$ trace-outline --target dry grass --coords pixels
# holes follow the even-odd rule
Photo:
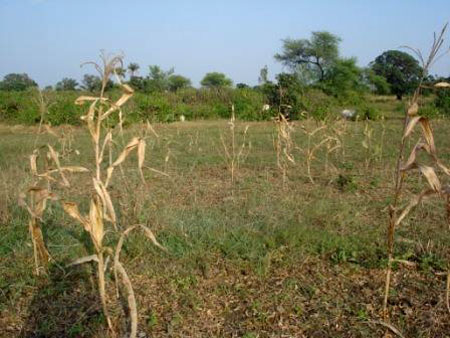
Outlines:
[[[281,112],[276,120],[275,119],[277,133],[275,145],[277,160],[277,165],[282,175],[283,188],[286,184],[287,180],[287,173],[290,165],[295,165],[295,160],[292,153],[294,148],[294,144],[291,135],[293,131],[293,127]]]
[[[236,176],[240,166],[245,160],[248,156],[251,150],[251,143],[247,141],[247,133],[249,128],[248,124],[245,128],[242,134],[242,141],[239,145],[236,137],[236,120],[235,116],[234,105],[232,105],[231,110],[231,115],[230,119],[228,123],[229,129],[228,136],[221,135],[220,137],[223,149],[225,161],[230,172],[231,180],[231,184],[234,185]]]
[[[228,128],[227,120],[153,125],[160,138],[146,138],[146,159],[151,153],[152,167],[163,171],[168,141],[174,156],[168,168],[169,178],[153,171],[144,172],[147,184],[141,184],[136,151],[132,151],[124,162],[115,169],[109,186],[119,229],[123,230],[127,224],[151,224],[158,232],[158,239],[169,251],[170,257],[147,245],[140,226],[125,235],[119,260],[130,274],[138,309],[138,332],[153,336],[226,336],[263,335],[311,336],[318,332],[324,337],[349,336],[380,336],[385,328],[369,321],[379,321],[384,275],[384,232],[380,225],[384,222],[395,150],[393,142],[387,142],[382,162],[374,162],[371,175],[366,175],[365,150],[360,146],[364,136],[364,122],[345,122],[347,131],[343,136],[346,152],[343,158],[340,149],[330,157],[330,165],[336,168],[325,173],[325,147],[315,153],[316,159],[312,164],[315,185],[306,177],[304,160],[291,168],[286,186],[282,187],[273,144],[274,123],[251,123],[248,138],[252,143],[252,152],[240,168],[232,200],[229,193],[230,174],[217,150],[223,130]],[[72,330],[82,336],[105,337],[107,332],[97,285],[96,261],[81,266],[64,268],[79,257],[96,255],[95,248],[85,249],[83,237],[91,243],[90,234],[64,214],[58,201],[50,201],[41,222],[50,254],[65,272],[51,264],[48,277],[32,278],[29,270],[33,263],[23,228],[26,220],[22,212],[9,205],[11,223],[0,227],[3,243],[0,247],[6,259],[0,262],[1,311],[0,327],[13,337],[21,331],[51,337],[69,336]],[[442,212],[439,198],[429,201],[412,216],[405,219],[397,236],[397,256],[415,264],[394,266],[393,284],[397,293],[389,298],[392,324],[406,336],[438,336],[448,329],[444,277],[438,259],[448,257],[444,247],[448,240],[446,219]],[[32,149],[36,128],[3,128],[0,146],[6,162],[18,156],[23,160]],[[67,201],[76,201],[82,214],[88,214],[91,202],[86,193],[95,194],[91,174],[63,172],[72,187],[53,187]],[[94,158],[88,132],[76,128],[74,140],[81,155],[72,154],[61,160],[61,166],[74,161],[95,173]],[[113,270],[109,269],[106,277],[107,303],[114,323],[120,319],[122,328],[126,325],[121,303],[127,304],[128,292],[118,274],[124,298],[117,301]],[[16,160],[5,167],[3,181],[13,202],[16,189],[28,184],[29,167]],[[114,233],[112,223],[104,221],[106,234],[102,244],[116,251],[121,232]],[[442,120],[436,127],[436,143],[447,147],[450,143],[444,134],[449,122]],[[387,139],[399,139],[399,120],[386,120]],[[124,146],[147,126],[136,125],[124,130]],[[297,127],[291,135],[296,145],[306,148],[307,136]],[[422,183],[417,175],[409,175],[407,193],[416,191]],[[119,134],[112,158],[113,163],[122,150]],[[310,131],[317,127],[314,121],[300,121]],[[57,141],[50,135],[42,134],[40,143]],[[383,126],[374,122],[374,135],[380,135]],[[435,255],[429,269],[424,265],[430,254]],[[339,183],[339,175],[351,179],[350,183]],[[121,165],[129,186],[122,182]],[[110,165],[107,156],[104,170]],[[189,146],[190,135],[195,141]],[[53,176],[61,180],[56,171]]]

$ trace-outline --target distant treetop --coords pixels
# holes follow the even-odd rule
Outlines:
[[[16,73],[11,73],[4,76],[3,81],[0,82],[0,90],[11,91],[23,91],[31,87],[36,87],[38,86],[36,82],[32,79],[25,73],[20,74]]]
[[[231,87],[233,84],[232,80],[228,78],[225,74],[217,72],[209,72],[211,73],[207,73],[201,81],[201,85],[208,88],[229,87]]]

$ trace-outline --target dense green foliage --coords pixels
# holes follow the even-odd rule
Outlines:
[[[207,73],[201,81],[201,85],[208,88],[229,87],[233,84],[231,79],[227,78],[225,74],[217,72],[210,72],[212,73]]]
[[[123,109],[127,122],[149,121],[156,122],[172,122],[178,120],[182,114],[187,120],[229,118],[231,113],[231,105],[234,104],[236,115],[240,118],[246,120],[265,120],[271,117],[271,112],[261,112],[264,104],[264,96],[259,92],[249,88],[239,89],[225,89],[217,90],[186,88],[173,92],[155,92],[150,94],[137,92],[128,104]],[[38,123],[40,119],[40,113],[37,101],[37,92],[33,91],[21,92],[12,92],[0,91],[0,122],[9,123],[31,124]],[[83,113],[83,108],[74,104],[75,100],[83,92],[73,91],[43,92],[49,104],[45,120],[53,125],[66,124],[80,124],[80,117]],[[111,91],[109,95],[115,99],[120,92]]]
[[[310,39],[285,39],[280,53],[275,54],[275,58],[286,66],[290,72],[277,74],[274,81],[270,81],[268,67],[264,66],[260,71],[257,86],[253,87],[241,82],[234,87],[233,82],[226,74],[218,72],[208,72],[201,81],[201,89],[193,88],[190,78],[174,73],[174,68],[164,70],[158,65],[149,65],[147,74],[137,75],[140,68],[139,64],[131,62],[128,66],[114,69],[120,81],[128,83],[136,92],[129,104],[124,109],[128,122],[146,121],[169,122],[182,120],[229,118],[233,104],[237,117],[244,120],[269,120],[281,113],[292,119],[310,117],[319,120],[337,116],[344,109],[356,110],[356,117],[364,119],[378,119],[382,114],[369,103],[367,98],[371,94],[387,95],[394,94],[399,98],[410,93],[419,81],[422,71],[417,61],[407,53],[396,51],[387,51],[376,58],[369,68],[359,67],[355,57],[346,58],[339,56],[340,37],[325,31],[312,32]],[[0,122],[32,124],[40,121],[41,115],[37,101],[37,92],[29,89],[37,84],[26,74],[8,74],[0,83]],[[100,76],[85,74],[80,85],[75,79],[64,78],[55,85],[56,94],[51,87],[45,90],[48,113],[45,121],[55,125],[67,123],[79,124],[80,108],[74,105],[75,99],[84,91],[86,95],[97,95],[103,85]],[[450,114],[450,99],[447,92],[440,92],[434,102],[428,102],[422,109],[423,115]],[[109,80],[106,89],[109,97],[118,98],[117,84]],[[430,77],[424,80],[430,89],[436,79]]]
[[[325,92],[334,96],[345,95],[352,91],[360,91],[364,89],[361,83],[361,77],[362,73],[361,69],[357,66],[355,58],[351,58],[347,59],[338,59],[330,69],[326,75],[323,81],[322,86]]]
[[[37,83],[33,80],[26,74],[11,73],[4,76],[3,81],[0,81],[0,90],[11,91],[23,91],[28,89],[29,88],[38,86],[37,85]]]
[[[127,123],[142,122],[148,120],[152,122],[169,122],[178,121],[183,115],[186,120],[207,119],[228,119],[231,114],[231,106],[234,105],[237,118],[250,121],[269,120],[277,116],[279,110],[289,113],[290,118],[295,119],[310,117],[320,120],[333,116],[337,116],[342,109],[351,108],[361,112],[367,110],[367,95],[363,92],[349,91],[347,96],[337,96],[330,95],[318,88],[307,88],[302,86],[297,77],[291,74],[283,73],[278,75],[276,83],[269,82],[255,88],[246,87],[238,88],[182,88],[175,91],[157,91],[150,93],[137,91],[131,100],[123,109]],[[34,89],[23,92],[0,91],[0,122],[5,123],[33,124],[39,122],[41,116],[37,99],[39,94]],[[45,121],[53,125],[66,124],[80,124],[80,117],[83,112],[82,108],[74,104],[76,98],[81,95],[91,93],[79,91],[44,91],[43,93],[48,103],[48,112],[45,116]],[[120,93],[113,89],[108,92],[108,96],[117,99]],[[264,105],[269,105],[270,109],[263,109]]]
[[[295,71],[300,71],[307,74],[308,78],[315,80],[323,81],[327,75],[328,72],[338,58],[339,52],[338,45],[341,39],[335,35],[325,31],[313,32],[310,40],[304,39],[294,40],[296,39],[285,39],[283,42],[283,50],[281,54],[276,54],[275,58],[290,68]]]
[[[188,88],[192,86],[190,79],[187,78],[181,75],[174,74],[168,77],[168,89],[171,91],[176,91],[180,89]]]
[[[437,97],[436,95],[435,105],[443,115],[450,116],[450,90],[446,89],[445,90],[441,90],[437,91]]]
[[[55,86],[55,89],[58,91],[65,91],[76,90],[79,84],[78,83],[75,79],[69,78],[63,78],[62,80],[58,82]]]
[[[86,91],[91,92],[98,92],[101,90],[102,84],[102,79],[98,76],[89,74],[85,74],[82,81],[82,85],[81,88]],[[114,84],[109,78],[108,81],[106,85],[105,90],[109,90],[113,88]]]
[[[392,93],[396,95],[398,99],[401,99],[403,95],[411,93],[417,86],[420,78],[422,75],[422,69],[416,59],[407,53],[401,51],[389,50],[380,55],[372,62],[371,67],[377,76],[378,75],[384,77],[390,85]]]

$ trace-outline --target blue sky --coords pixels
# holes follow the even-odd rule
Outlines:
[[[172,0],[158,1],[130,0],[126,1],[106,0],[0,0],[0,77],[12,72],[26,72],[41,85],[52,85],[64,77],[80,79],[84,73],[93,72],[86,68],[80,69],[79,65],[84,61],[97,60],[100,48],[110,52],[122,52],[126,55],[125,62],[137,62],[141,65],[140,75],[147,75],[148,65],[157,64],[165,70],[175,66],[175,72],[190,77],[196,86],[206,72],[217,71],[226,73],[235,83],[242,82],[256,85],[260,69],[268,64],[270,78],[283,70],[281,65],[274,60],[273,55],[281,49],[283,38],[308,38],[311,31],[326,30],[342,37],[341,56],[355,56],[361,66],[365,66],[383,51],[405,45],[417,47],[427,51],[431,42],[433,32],[439,30],[450,18],[450,0],[332,0],[298,1],[234,0],[221,1],[207,0]],[[450,76],[450,53],[434,66],[431,72],[446,76]],[[444,46],[450,47],[450,39]]]

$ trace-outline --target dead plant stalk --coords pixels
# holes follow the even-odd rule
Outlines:
[[[403,126],[402,137],[400,142],[395,172],[395,183],[393,197],[393,201],[389,208],[389,223],[387,235],[387,242],[388,264],[386,271],[386,275],[383,305],[383,314],[386,320],[389,316],[387,311],[392,271],[392,265],[395,260],[394,257],[395,230],[401,223],[411,210],[420,203],[423,199],[432,195],[442,196],[448,193],[441,185],[434,168],[426,165],[421,164],[416,161],[416,156],[419,151],[425,151],[432,159],[437,168],[441,169],[446,175],[450,175],[450,170],[438,159],[432,131],[428,118],[424,117],[418,115],[423,80],[424,80],[431,65],[439,58],[438,54],[443,42],[443,37],[448,25],[445,25],[438,36],[434,35],[434,40],[428,58],[425,60],[419,50],[412,49],[422,62],[423,70],[422,77],[417,88],[414,93],[406,111]],[[399,206],[400,199],[403,189],[404,179],[408,172],[414,169],[418,169],[428,182],[429,186],[416,196],[400,211]],[[407,142],[411,139],[412,132],[419,122],[421,126],[422,136],[418,141],[412,150],[406,163],[404,163],[404,157]]]
[[[129,314],[130,324],[130,337],[134,338],[137,334],[137,309],[136,302],[130,279],[123,265],[118,259],[121,246],[117,246],[115,250],[104,243],[105,234],[110,231],[117,231],[116,212],[108,189],[115,169],[121,165],[132,151],[137,151],[138,169],[141,179],[145,182],[143,172],[146,145],[145,137],[133,137],[118,155],[115,161],[112,148],[114,135],[113,130],[105,126],[107,118],[116,112],[119,116],[119,133],[123,139],[121,124],[122,120],[121,107],[133,96],[133,89],[127,85],[122,83],[115,70],[122,65],[122,56],[116,56],[111,58],[102,53],[102,65],[92,62],[87,63],[94,65],[102,78],[102,87],[99,96],[81,96],[74,102],[78,105],[89,103],[88,112],[81,118],[86,124],[90,135],[95,159],[93,176],[91,178],[93,192],[90,198],[90,207],[87,215],[83,215],[76,203],[67,201],[61,202],[65,212],[83,226],[84,230],[89,233],[96,255],[80,258],[69,266],[90,262],[97,262],[97,273],[98,289],[104,314],[111,333],[114,337],[116,333],[109,311],[107,301],[106,273],[108,269],[107,263],[110,257],[115,257],[112,268],[115,276],[116,289],[119,289],[119,275],[127,295],[129,311],[124,311]],[[70,188],[70,182],[65,173],[91,172],[88,168],[77,166],[62,166],[59,159],[59,154],[48,144],[49,155],[57,169],[45,169],[44,173],[39,173],[37,167],[38,149],[31,157],[31,165],[32,171],[38,183],[43,180],[47,181],[49,188],[34,187],[30,188],[31,200],[30,207],[23,201],[31,216],[30,226],[35,254],[35,260],[48,261],[48,253],[45,247],[39,225],[39,221],[42,217],[48,199],[57,199],[56,195],[50,191],[51,184],[57,183],[66,188]],[[114,74],[122,90],[122,96],[115,102],[104,96],[106,84]],[[146,236],[156,245],[161,248],[151,230],[141,224],[139,228],[143,229]],[[137,227],[129,227],[122,235],[120,244],[123,242],[123,237]],[[106,157],[109,161],[108,166],[101,166]],[[113,229],[107,229],[108,224],[112,225]]]

